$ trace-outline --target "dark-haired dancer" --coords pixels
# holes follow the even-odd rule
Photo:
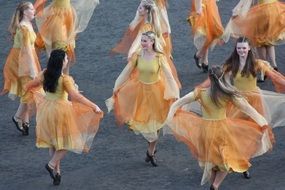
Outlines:
[[[262,142],[264,138],[274,138],[266,120],[240,96],[238,92],[226,85],[223,75],[223,70],[219,67],[214,67],[209,70],[210,87],[206,88],[197,88],[182,98],[173,103],[170,109],[167,119],[167,123],[173,132],[177,140],[184,142],[198,161],[200,166],[204,171],[201,183],[202,185],[208,181],[211,185],[210,190],[218,189],[221,184],[228,173],[232,171],[237,172],[246,172],[251,165],[249,161],[251,157],[263,154],[273,147],[271,143],[266,148]],[[228,104],[234,104],[256,122],[251,122],[240,119],[231,119],[227,116],[226,112]],[[186,104],[190,103],[198,100],[202,107],[202,117],[192,112],[185,111],[179,108]]]
[[[11,23],[9,27],[9,31],[13,39],[13,47],[10,51],[3,69],[4,81],[4,86],[1,95],[8,93],[11,99],[15,99],[16,97],[20,97],[20,104],[17,111],[12,119],[16,126],[19,131],[24,135],[29,135],[29,127],[30,109],[33,98],[31,93],[26,91],[23,87],[30,81],[37,76],[41,69],[36,52],[35,51],[34,44],[36,37],[31,22],[34,18],[35,11],[32,2],[21,2],[18,6],[12,18]]]
[[[74,81],[69,75],[62,74],[62,70],[66,67],[68,62],[66,53],[62,50],[53,50],[50,56],[47,68],[34,80],[29,83],[26,88],[29,90],[38,86],[42,86],[46,94],[44,97],[40,94],[36,93],[34,95],[37,107],[36,146],[40,148],[49,148],[51,159],[45,167],[53,180],[53,185],[59,185],[61,180],[60,169],[60,162],[68,151],[72,151],[76,153],[88,152],[99,127],[100,120],[103,116],[103,114],[99,107],[79,93],[74,86]],[[72,102],[68,101],[67,97],[71,98]]]

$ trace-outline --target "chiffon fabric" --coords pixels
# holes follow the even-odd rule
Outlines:
[[[274,0],[259,0],[257,4],[252,6],[249,10],[248,3],[249,2],[240,2],[234,10],[234,14],[235,18],[231,19],[229,23],[226,28],[225,36],[226,42],[230,35],[234,37],[245,36],[248,38],[253,46],[257,47],[269,45],[275,45],[284,44],[285,40],[285,3]],[[245,9],[241,15],[240,11],[244,9]],[[246,3],[247,5],[243,4]]]
[[[45,49],[49,55],[52,49],[62,49],[66,50],[68,55],[69,59],[74,61],[75,57],[75,51],[74,53],[75,44],[75,40],[76,34],[85,30],[94,11],[94,10],[99,3],[99,0],[53,0],[46,8],[45,6],[46,0],[37,0],[34,5],[36,9],[36,21],[39,31],[37,38],[36,44],[39,49]]]
[[[169,68],[163,55],[157,55],[154,59],[149,61],[142,58],[141,54],[137,54],[127,66],[118,78],[115,84],[113,96],[105,102],[110,112],[114,108],[115,117],[119,125],[126,123],[136,134],[142,134],[145,139],[150,142],[156,141],[158,138],[158,131],[162,128],[171,104],[175,98],[179,98],[179,90],[177,84],[176,84]]]
[[[187,19],[192,29],[192,33],[194,38],[194,44],[196,48],[200,51],[205,52],[207,49],[212,48],[216,45],[218,41],[222,36],[224,31],[216,2],[216,0],[202,0],[202,11],[201,15],[197,14],[197,8],[195,4],[195,1],[192,1],[192,6],[188,19]]]
[[[264,130],[259,127],[267,124],[266,120],[253,109],[249,105],[244,99],[240,98],[232,100],[225,98],[220,98],[221,108],[215,105],[210,98],[206,89],[195,88],[195,91],[188,94],[181,99],[180,99],[172,105],[167,120],[167,124],[176,138],[186,144],[190,150],[192,154],[197,160],[200,166],[204,171],[203,176],[201,181],[201,185],[205,184],[210,179],[212,170],[216,170],[230,172],[244,172],[248,170],[251,165],[249,161],[252,157],[258,156],[263,154],[272,148],[272,143],[274,142],[274,138],[271,129],[265,126]],[[230,118],[226,116],[226,108],[228,104],[233,104],[237,106],[255,120],[255,122],[234,118],[236,119]],[[202,117],[193,112],[180,109],[178,108],[183,105],[197,100],[201,104],[202,110]]]
[[[15,35],[13,37],[14,40],[12,49],[10,51],[3,69],[4,81],[4,86],[1,92],[8,93],[8,95],[11,99],[15,99],[16,97],[20,97],[20,101],[23,103],[27,103],[32,102],[33,98],[31,93],[26,91],[24,87],[27,83],[37,76],[41,69],[41,67],[34,47],[34,43],[36,38],[36,34],[27,26],[21,24],[16,31]]]
[[[56,150],[66,150],[78,153],[85,153],[89,152],[94,138],[98,130],[100,121],[103,117],[103,113],[96,113],[89,107],[76,101],[69,101],[67,92],[75,90],[75,84],[71,76],[63,75],[59,78],[57,87],[55,93],[46,92],[45,96],[44,94],[34,93],[34,97],[36,102],[37,111],[36,120],[36,146],[39,148],[53,148]],[[36,79],[42,82],[43,80],[43,75],[41,75]]]

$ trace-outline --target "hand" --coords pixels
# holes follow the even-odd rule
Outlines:
[[[99,113],[103,112],[102,111],[95,103],[93,107],[94,108],[92,108],[94,112]]]
[[[268,135],[272,144],[275,143],[275,139],[274,134],[272,130],[272,128],[267,125],[263,125],[261,129],[264,134],[267,130],[268,134]]]

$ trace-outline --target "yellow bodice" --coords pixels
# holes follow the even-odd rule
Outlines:
[[[241,91],[251,91],[256,89],[257,87],[257,81],[256,77],[255,77],[251,75],[250,74],[247,78],[247,76],[242,76],[240,71],[238,71],[236,75],[233,79],[233,83],[236,88]]]
[[[14,36],[13,48],[20,48],[24,45],[25,41],[24,43],[24,40],[28,41],[26,43],[29,43],[33,48],[34,46],[34,44],[36,39],[36,35],[34,31],[30,31],[27,27],[23,26],[22,26],[16,30],[16,34]]]
[[[58,80],[58,86],[57,84],[56,92],[54,93],[46,92],[46,99],[51,100],[57,100],[59,99],[66,100],[68,99],[68,95],[64,88],[63,81],[63,77],[61,76]]]
[[[277,2],[279,0],[258,0],[258,4],[269,3]]]
[[[137,66],[137,68],[139,72],[139,80],[144,83],[153,83],[159,80],[159,70],[160,66],[159,65],[158,58],[156,57],[151,60],[145,60],[144,58],[140,57],[138,57]]]
[[[211,99],[209,95],[207,90],[201,90],[200,95],[200,101],[202,105],[202,115],[204,119],[215,120],[219,120],[226,119],[226,107],[228,103],[229,102],[225,99],[226,100],[220,100],[221,107],[216,106]]]
[[[59,7],[69,7],[70,5],[70,0],[53,0],[53,2],[54,6]]]

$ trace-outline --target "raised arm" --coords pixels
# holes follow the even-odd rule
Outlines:
[[[173,118],[177,110],[181,107],[186,104],[188,104],[194,101],[195,101],[195,96],[196,98],[194,91],[193,91],[189,93],[183,97],[174,102],[171,106],[167,117],[167,122],[170,122]]]

